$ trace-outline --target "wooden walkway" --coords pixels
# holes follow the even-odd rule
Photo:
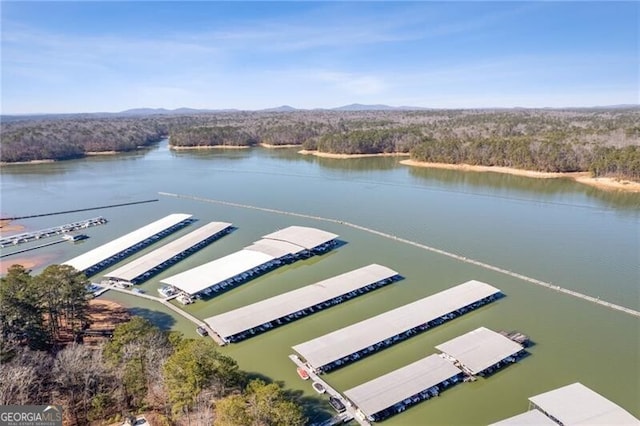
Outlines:
[[[584,300],[640,318],[640,311],[619,305],[591,296],[530,277],[502,268],[469,258],[453,253],[393,235],[352,223],[335,219],[292,212],[249,205],[194,196],[163,192],[159,192],[159,195],[217,204],[261,211],[283,215],[298,217],[339,224],[407,244],[470,264],[507,275],[521,280]]]
[[[170,300],[178,296],[176,295],[170,296],[167,298],[161,298],[142,293],[137,293],[111,285],[97,284],[103,287],[133,296],[147,299],[161,304],[167,307],[182,316],[196,325],[202,327],[208,331],[208,336],[219,345],[222,346],[226,343],[221,340],[207,324],[194,316],[170,303]]]

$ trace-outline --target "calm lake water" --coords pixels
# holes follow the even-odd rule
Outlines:
[[[527,410],[529,396],[580,380],[640,418],[640,319],[507,276],[342,225],[159,195],[160,190],[338,219],[362,225],[524,274],[632,308],[640,310],[640,195],[604,192],[566,180],[543,180],[494,174],[408,168],[394,158],[336,160],[297,155],[296,150],[220,150],[184,152],[169,151],[166,141],[144,152],[46,164],[1,167],[1,214],[15,216],[159,198],[159,202],[20,221],[31,231],[100,215],[110,223],[87,230],[90,239],[75,245],[65,243],[2,259],[44,258],[48,263],[60,263],[173,212],[191,213],[200,221],[163,241],[174,239],[211,220],[231,221],[239,229],[140,286],[155,296],[159,280],[240,249],[268,233],[290,225],[313,226],[339,234],[345,245],[329,253],[281,268],[207,302],[200,301],[186,308],[197,317],[205,318],[375,262],[397,270],[407,279],[252,339],[221,349],[238,360],[241,368],[301,392],[310,406],[323,401],[296,375],[294,366],[287,357],[291,346],[474,278],[501,288],[506,298],[325,376],[331,385],[342,391],[436,352],[433,346],[483,325],[496,330],[518,330],[532,336],[531,356],[489,378],[459,385],[383,423],[390,425],[452,424],[486,424]],[[111,292],[104,296],[123,303],[165,327],[177,329],[196,338],[192,324],[151,302]]]

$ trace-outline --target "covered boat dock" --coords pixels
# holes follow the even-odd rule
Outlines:
[[[368,421],[379,421],[403,411],[410,406],[439,395],[441,391],[463,379],[463,372],[448,361],[439,356],[434,354],[353,388],[344,392],[345,396],[353,403]]]
[[[397,272],[387,267],[376,264],[371,264],[307,286],[282,294],[221,314],[206,319],[205,321],[226,343],[239,341],[270,329],[332,306],[393,282],[400,278]]]
[[[470,376],[478,375],[483,376],[492,373],[503,366],[514,362],[525,353],[523,346],[496,332],[485,327],[481,327],[435,347]]]
[[[239,251],[162,280],[161,282],[169,285],[190,296],[202,293],[208,295],[229,289],[247,280],[262,274],[282,265],[288,263],[317,254],[324,253],[335,246],[338,235],[314,228],[292,226],[262,237],[262,239]]]
[[[537,395],[529,398],[530,407],[541,411],[551,419],[562,425],[640,425],[640,421],[624,409],[603,396],[580,383],[576,382],[572,384]]]
[[[368,355],[456,317],[490,302],[502,296],[500,290],[483,282],[472,280],[419,300],[300,344],[292,347],[315,372],[327,372],[355,361],[364,356]]]
[[[65,265],[69,265],[80,271],[85,273],[85,275],[90,276],[131,255],[145,247],[189,224],[193,221],[190,214],[171,214],[123,236],[63,263]]]
[[[233,228],[231,223],[219,222],[211,222],[123,266],[105,275],[107,277],[118,282],[123,282],[128,285],[142,282],[193,253],[197,251],[230,232]]]

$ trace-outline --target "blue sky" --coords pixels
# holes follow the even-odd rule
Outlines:
[[[1,112],[5,114],[25,113],[118,111],[136,107],[261,109],[286,104],[301,108],[332,107],[353,103],[403,105],[439,108],[595,106],[639,102],[639,2],[196,2],[59,2],[1,1]]]

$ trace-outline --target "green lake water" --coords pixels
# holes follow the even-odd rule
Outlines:
[[[86,230],[90,238],[80,244],[59,244],[1,260],[43,257],[50,263],[60,263],[173,212],[192,213],[199,221],[164,240],[169,241],[189,232],[196,226],[214,220],[233,222],[237,230],[139,286],[154,296],[161,279],[238,250],[274,230],[291,225],[311,226],[337,233],[346,244],[327,254],[285,266],[206,302],[199,301],[185,309],[202,319],[372,263],[379,263],[397,270],[406,279],[257,337],[220,349],[237,359],[242,369],[278,382],[302,394],[310,407],[323,401],[298,377],[290,360],[291,346],[472,279],[485,281],[501,289],[507,297],[325,376],[329,384],[342,391],[436,352],[433,346],[483,325],[496,330],[518,330],[531,336],[530,356],[487,379],[461,384],[384,422],[389,425],[486,424],[527,410],[528,397],[578,380],[640,417],[640,319],[521,280],[339,224],[157,195],[160,191],[185,194],[331,218],[351,222],[527,275],[634,309],[640,309],[640,195],[601,191],[566,180],[546,180],[494,174],[408,168],[393,157],[337,160],[298,155],[295,150],[245,150],[172,153],[165,143],[138,153],[45,164],[1,167],[1,214],[16,216],[158,198],[159,202],[18,221],[30,231],[101,215],[110,223]],[[121,302],[160,325],[196,337],[192,324],[156,303],[111,291],[102,297]],[[329,413],[311,409],[318,419]],[[137,257],[155,248],[158,244],[142,251]]]

